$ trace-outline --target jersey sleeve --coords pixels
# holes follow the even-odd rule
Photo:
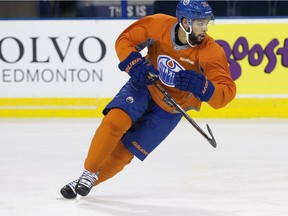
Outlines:
[[[144,17],[135,22],[124,30],[118,37],[115,44],[115,49],[118,57],[121,62],[133,51],[140,51],[152,43],[160,37],[167,28],[164,28],[167,24],[166,20],[171,20],[171,17],[163,14],[157,14]]]
[[[206,53],[206,58],[201,66],[203,69],[205,76],[212,82],[215,87],[214,94],[208,102],[209,105],[216,109],[221,108],[225,106],[235,98],[236,94],[236,85],[234,81],[231,76],[229,67],[227,59],[223,48],[214,42],[215,43],[208,45],[214,47],[209,49],[214,51],[211,53]]]

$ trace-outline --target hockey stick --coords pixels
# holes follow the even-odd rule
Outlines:
[[[162,93],[164,97],[164,100],[168,106],[174,106],[179,112],[183,114],[183,115],[194,128],[215,148],[217,147],[217,144],[212,132],[208,124],[206,124],[208,131],[211,137],[208,136],[201,128],[186,112],[168,93],[167,92],[157,81],[158,80],[154,78],[156,77],[150,73],[149,76],[149,78],[152,82],[155,87]]]

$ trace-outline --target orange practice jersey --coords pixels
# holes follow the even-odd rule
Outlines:
[[[142,51],[146,46],[148,50],[146,59],[151,62],[160,73],[159,83],[173,98],[183,109],[187,110],[192,109],[199,110],[202,102],[196,98],[189,92],[179,90],[173,87],[173,83],[169,83],[169,79],[173,80],[173,75],[180,70],[193,70],[203,74],[214,84],[215,88],[214,94],[207,103],[211,106],[216,109],[223,107],[235,97],[236,91],[236,86],[231,77],[228,63],[223,48],[214,41],[210,36],[206,35],[202,43],[194,47],[187,45],[180,46],[175,43],[175,29],[177,25],[177,18],[162,14],[157,14],[145,17],[137,21],[122,32],[116,41],[115,47],[119,60],[122,61],[133,51]],[[163,96],[154,85],[149,85],[148,88],[152,98],[160,107],[169,112],[174,112],[175,108],[169,107],[163,100]]]

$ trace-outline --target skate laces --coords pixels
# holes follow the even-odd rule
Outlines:
[[[78,178],[73,181],[67,184],[66,186],[69,186],[72,190],[75,194],[76,193],[75,189],[78,182],[80,178]]]
[[[77,184],[81,185],[80,184],[85,186],[89,188],[91,188],[94,184],[98,178],[97,174],[90,172],[85,169],[81,177],[80,178],[79,183]]]

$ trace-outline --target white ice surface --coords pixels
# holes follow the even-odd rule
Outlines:
[[[132,216],[288,216],[288,119],[244,119],[240,120],[202,119],[195,120],[206,131],[205,124],[209,122],[219,146],[215,149],[184,119],[166,140],[143,162],[136,159],[120,174],[94,188],[88,196],[81,199],[78,203],[74,200],[56,199],[62,186],[82,174],[83,164],[92,136],[100,121],[99,119],[0,119],[0,216]]]

